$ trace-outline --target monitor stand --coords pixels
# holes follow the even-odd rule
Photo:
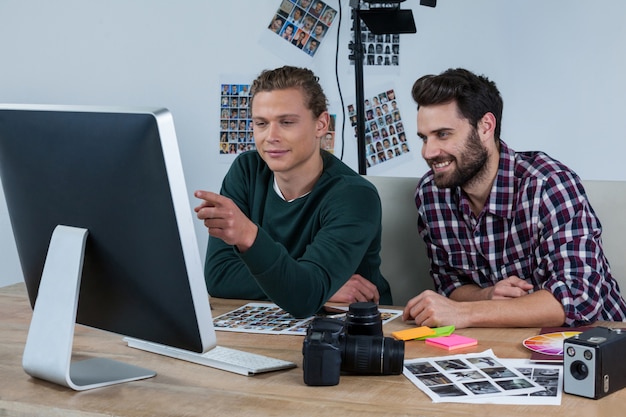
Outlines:
[[[103,358],[94,358],[71,362],[73,341],[86,239],[88,233],[87,229],[58,225],[52,235],[44,267],[23,356],[23,368],[29,375],[80,391],[156,376],[154,371]]]

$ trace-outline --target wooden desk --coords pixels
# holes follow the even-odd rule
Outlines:
[[[342,376],[339,385],[332,387],[309,387],[304,384],[302,372],[302,336],[281,336],[218,332],[218,344],[294,361],[300,366],[294,369],[247,377],[128,348],[119,336],[77,325],[74,347],[75,356],[103,356],[155,370],[158,374],[154,378],[86,391],[78,392],[28,376],[21,367],[22,354],[32,313],[23,283],[0,289],[0,416],[55,416],[64,417],[87,416],[264,416],[403,416],[525,416],[533,415],[568,416],[621,416],[626,398],[626,389],[599,400],[595,400],[564,394],[561,406],[526,406],[435,403],[403,376]],[[529,352],[520,344],[524,339],[537,333],[537,329],[465,329],[457,332],[479,339],[479,345],[463,352],[479,352],[491,347],[500,358],[529,358]],[[406,343],[406,358],[443,356],[445,351],[415,341]],[[213,299],[215,316],[240,306],[242,301]],[[385,326],[385,334],[410,326],[397,320]]]

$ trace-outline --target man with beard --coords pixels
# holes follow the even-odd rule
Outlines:
[[[419,182],[415,196],[418,213],[418,230],[426,244],[436,291],[427,290],[410,300],[404,310],[403,318],[427,326],[454,325],[458,328],[471,327],[536,327],[585,325],[599,320],[622,321],[626,319],[626,306],[602,249],[601,225],[587,199],[580,178],[564,165],[541,152],[515,152],[500,139],[503,102],[494,82],[463,69],[449,69],[441,74],[424,76],[413,84],[412,95],[418,106],[417,123],[419,137],[423,140],[422,154],[430,169]]]

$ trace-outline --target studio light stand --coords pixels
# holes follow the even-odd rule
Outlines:
[[[363,76],[363,62],[365,53],[361,36],[361,21],[365,24],[373,34],[389,34],[416,33],[416,28],[411,10],[400,10],[400,4],[406,0],[389,1],[385,2],[366,0],[350,0],[350,6],[352,10],[354,41],[349,44],[351,51],[350,59],[354,61],[355,72],[356,114],[356,128],[358,152],[358,171],[360,175],[366,175],[367,169],[365,135],[365,120]],[[420,5],[436,7],[436,0],[420,0]]]

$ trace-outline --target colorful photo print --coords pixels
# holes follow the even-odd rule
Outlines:
[[[298,328],[302,327],[303,322],[308,322],[308,319],[303,320],[295,318],[277,306],[272,304],[250,303],[238,309],[215,318],[214,325],[217,330],[229,330],[233,331],[237,330],[242,331],[264,333],[283,333],[295,327]]]
[[[361,20],[361,40],[364,51],[363,65],[374,66],[398,66],[399,62],[400,34],[373,34],[369,29],[365,23]],[[352,38],[354,41],[354,31],[352,31]]]
[[[336,121],[336,115],[332,114],[330,116],[330,122],[328,131],[326,135],[322,138],[321,143],[321,148],[329,152],[334,154],[335,141],[336,127],[335,129]]]
[[[406,154],[410,152],[410,150],[395,93],[392,88],[364,100],[365,118],[365,139],[367,167],[372,167]],[[346,107],[356,136],[357,119],[355,105],[351,104]]]
[[[299,0],[282,0],[278,9],[272,19],[268,27],[271,31],[307,54],[311,56],[315,55],[321,43],[327,34],[335,18],[337,11],[323,1]]]
[[[223,155],[228,154],[239,154],[255,148],[252,127],[252,121],[250,117],[249,100],[249,84],[221,84],[220,129],[219,153]]]

